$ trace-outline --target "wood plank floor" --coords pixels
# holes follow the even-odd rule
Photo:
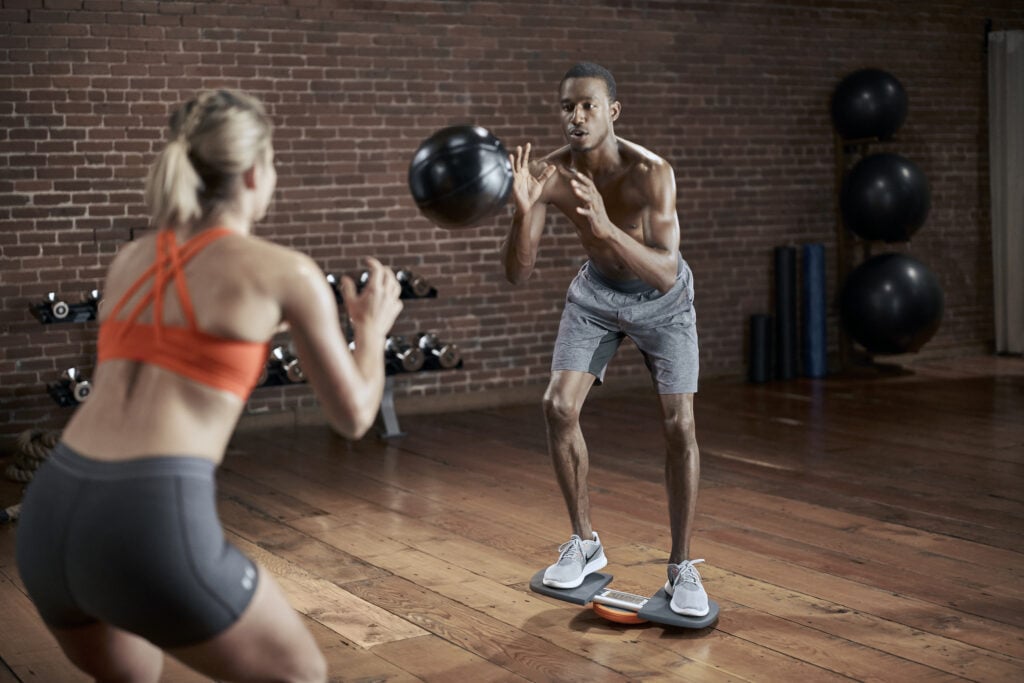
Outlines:
[[[219,478],[222,519],[230,539],[275,574],[329,658],[333,681],[396,681],[1023,681],[1024,664],[1024,360],[978,357],[916,363],[899,372],[756,385],[707,380],[696,402],[703,475],[693,545],[709,593],[723,608],[716,627],[698,632],[609,624],[588,610],[532,594],[526,582],[537,569],[551,562],[568,533],[564,509],[545,451],[544,426],[538,404],[401,418],[405,438],[346,443],[319,426],[238,433]],[[649,392],[612,393],[596,388],[582,418],[591,449],[594,517],[619,588],[649,594],[663,582],[668,536],[662,477],[662,443],[655,399]],[[13,560],[14,524],[0,529],[0,681],[83,681],[59,653],[24,594]],[[164,681],[206,680],[169,661]],[[0,505],[17,501],[19,486],[0,484]]]

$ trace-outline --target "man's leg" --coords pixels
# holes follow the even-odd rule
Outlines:
[[[603,568],[607,563],[599,538],[591,527],[588,485],[589,459],[579,422],[579,416],[586,397],[595,380],[594,375],[576,371],[554,371],[544,398],[544,409],[547,426],[549,448],[556,474],[569,513],[573,534],[568,541],[559,546],[559,560],[544,571],[543,582],[547,586],[563,589],[575,588],[582,584],[586,576]]]
[[[695,565],[704,561],[691,559],[689,543],[696,513],[696,504],[699,485],[699,452],[696,440],[693,410],[693,393],[660,395],[663,417],[663,429],[666,440],[666,481],[672,540],[668,571],[668,580],[664,589],[673,597],[669,607],[680,615],[700,617],[709,613],[709,600]]]
[[[567,506],[573,533],[584,539],[591,539],[593,530],[591,525],[588,486],[589,458],[579,419],[584,402],[595,380],[594,374],[575,371],[554,371],[543,399],[544,412],[547,428],[548,446],[558,482]]]
[[[666,443],[666,482],[672,539],[672,545],[669,561],[675,565],[689,559],[689,543],[696,512],[700,467],[693,412],[693,394],[662,394],[660,398],[663,416],[663,427]]]

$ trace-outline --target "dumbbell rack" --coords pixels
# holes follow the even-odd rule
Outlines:
[[[99,293],[94,291],[91,299],[88,292],[84,301],[80,303],[68,303],[57,299],[55,295],[48,295],[49,299],[40,303],[29,305],[30,312],[41,324],[80,323],[95,320],[97,316]],[[394,405],[394,380],[398,375],[461,369],[464,361],[460,360],[450,367],[442,367],[436,364],[426,364],[413,372],[405,371],[393,363],[385,363],[385,386],[378,415],[378,432],[383,439],[404,436],[400,428]],[[283,356],[268,358],[263,377],[256,388],[287,385],[306,382],[299,369],[297,376],[290,371],[288,363],[298,359]],[[421,280],[411,281],[412,274],[408,270],[399,271],[399,279],[402,284],[401,299],[433,299],[438,297],[437,289]],[[75,377],[65,378],[46,385],[46,391],[60,407],[71,407],[79,404],[78,392],[72,384],[78,376],[75,372]],[[348,325],[340,292],[336,279],[328,277],[335,296],[347,338],[352,339],[352,330]]]
[[[77,323],[90,321],[96,319],[96,304],[91,302],[67,303],[59,301],[53,303],[45,302],[35,304],[30,304],[29,308],[32,315],[43,324]],[[63,317],[59,317],[54,309],[60,310],[62,304],[67,312]]]
[[[70,303],[60,300],[52,293],[48,294],[48,300],[35,304],[29,304],[30,313],[42,324],[79,323],[95,320],[97,316],[99,297],[99,292],[94,289],[91,293],[87,292],[82,302]],[[70,368],[60,380],[46,384],[46,391],[60,407],[73,407],[84,401],[89,392],[88,380],[83,379],[75,368]]]
[[[400,437],[405,435],[400,427],[394,404],[394,385],[396,377],[402,375],[463,369],[463,362],[461,357],[457,363],[449,367],[442,367],[436,364],[426,364],[414,371],[408,371],[391,362],[385,362],[385,384],[377,419],[378,435],[385,439]],[[292,371],[291,363],[298,360],[289,354],[282,353],[280,357],[273,357],[273,351],[265,370],[265,377],[256,388],[305,383],[300,370],[296,373]],[[409,271],[404,269],[395,272],[402,286],[400,298],[404,300],[436,299],[438,295],[437,289],[419,278],[412,280],[415,276]],[[327,278],[335,297],[346,338],[351,341],[354,336],[346,315],[338,281],[332,274],[328,274]]]

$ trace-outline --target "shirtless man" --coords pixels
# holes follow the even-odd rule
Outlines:
[[[548,586],[567,589],[579,586],[586,576],[608,564],[598,534],[592,529],[588,489],[588,452],[578,421],[590,388],[603,380],[606,367],[624,337],[629,337],[642,352],[659,395],[666,443],[666,479],[672,539],[665,589],[672,597],[671,610],[686,616],[705,616],[709,611],[708,599],[695,565],[703,560],[689,560],[689,542],[695,513],[699,474],[699,453],[695,436],[693,400],[698,378],[698,348],[691,271],[681,256],[674,173],[667,162],[643,147],[615,136],[613,126],[621,111],[612,74],[599,65],[580,62],[567,71],[559,87],[562,130],[568,144],[538,161],[531,162],[529,143],[512,154],[514,215],[501,254],[507,278],[513,285],[527,281],[533,270],[549,204],[568,216],[589,258],[570,285],[553,354],[551,379],[543,400],[551,456],[574,533],[559,549],[559,560],[546,569],[543,581]]]

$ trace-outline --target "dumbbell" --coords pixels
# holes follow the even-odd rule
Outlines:
[[[47,292],[45,299],[45,303],[49,305],[50,311],[54,318],[60,320],[67,318],[70,313],[70,306],[65,302],[58,299],[56,293],[52,292]]]
[[[423,351],[428,365],[434,366],[444,369],[450,369],[456,367],[462,360],[461,352],[455,343],[442,343],[435,334],[427,332],[417,333],[416,346]]]
[[[283,374],[284,370],[283,366],[287,359],[287,353],[283,346],[276,346],[271,349],[268,364],[268,372],[272,371],[278,374]]]
[[[97,289],[86,291],[82,297],[82,301],[89,307],[93,319],[98,318],[99,309],[99,305],[101,298],[101,292]]]
[[[332,273],[327,273],[326,279],[334,295],[337,304],[341,309],[343,306],[343,299],[340,280]]]
[[[387,362],[397,370],[405,372],[416,372],[423,368],[425,360],[423,352],[418,348],[407,343],[403,337],[397,336],[388,336],[385,341],[385,353]]]
[[[298,358],[293,357],[283,366],[286,376],[290,382],[297,383],[301,383],[306,381],[306,379]]]
[[[284,373],[288,381],[294,383],[300,383],[305,381],[305,376],[299,363],[299,359],[283,347],[277,346],[271,352],[272,359],[277,362]]]
[[[397,279],[401,285],[404,293],[412,297],[424,297],[430,294],[432,287],[429,282],[420,276],[407,269],[399,269],[395,274]]]
[[[428,296],[432,289],[430,283],[420,276],[407,269],[400,269],[395,272],[395,276],[401,286],[403,294],[405,298],[419,298]],[[357,288],[360,292],[368,283],[370,272],[365,270],[361,272],[357,281]]]
[[[344,306],[340,280],[333,274],[330,273],[326,275],[327,281],[333,291],[338,308],[340,324],[344,334],[350,338],[352,335],[351,321]]]
[[[76,402],[82,403],[87,399],[91,392],[91,383],[78,372],[76,368],[72,367],[64,371],[61,378],[67,387]]]
[[[291,355],[288,361],[284,363],[283,368],[289,381],[295,383],[301,383],[307,381],[298,358],[297,356]]]

